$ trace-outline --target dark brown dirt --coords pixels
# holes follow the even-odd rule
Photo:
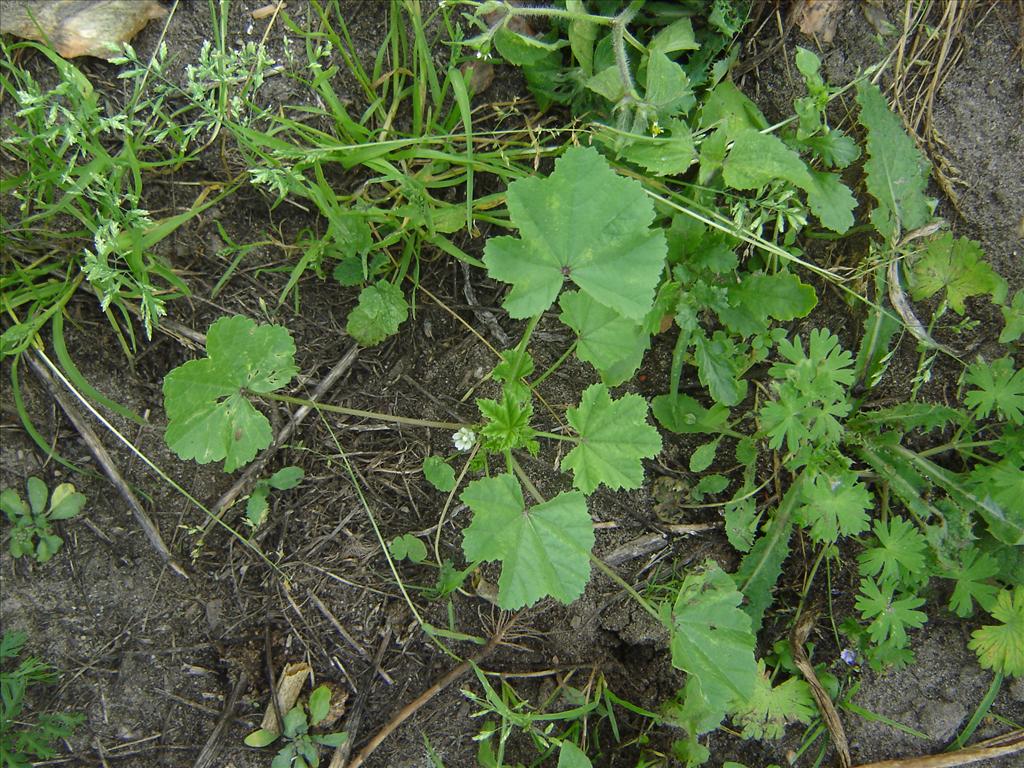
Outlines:
[[[354,694],[369,689],[356,747],[455,663],[419,631],[382,554],[374,527],[347,477],[341,451],[351,461],[383,538],[434,529],[446,499],[426,484],[418,467],[426,455],[451,451],[448,432],[377,425],[330,415],[309,418],[267,470],[295,463],[307,471],[300,488],[272,496],[271,514],[254,539],[276,571],[157,478],[105,432],[104,440],[189,575],[187,581],[167,569],[148,546],[119,496],[98,475],[69,475],[42,456],[25,434],[11,403],[6,365],[0,452],[0,486],[19,486],[33,473],[53,482],[70,478],[89,499],[83,516],[62,526],[65,548],[45,567],[14,560],[0,547],[3,627],[29,632],[31,650],[62,670],[62,682],[33,703],[87,715],[61,766],[190,766],[216,722],[226,696],[242,672],[252,679],[214,765],[244,768],[269,765],[269,755],[243,747],[244,734],[257,727],[268,697],[267,668],[305,659],[320,681],[336,681]],[[942,206],[955,231],[978,239],[1013,291],[1024,286],[1018,223],[1024,213],[1021,55],[1013,7],[1000,4],[980,15],[962,64],[937,95],[935,121],[965,182],[958,210]],[[216,300],[207,298],[226,265],[215,221],[239,244],[275,237],[290,243],[300,229],[320,224],[295,206],[278,206],[250,189],[181,229],[165,245],[170,263],[186,274],[195,298],[170,304],[171,319],[201,332],[222,313],[238,312],[288,326],[297,342],[302,396],[352,347],[343,327],[354,294],[311,276],[302,280],[298,301],[276,302],[286,282],[290,255],[274,246],[256,248]],[[503,679],[534,706],[572,707],[558,686],[587,689],[602,675],[616,695],[655,710],[681,686],[682,675],[672,670],[662,630],[605,578],[595,575],[581,599],[567,608],[547,601],[525,614],[505,645],[483,664],[496,688]],[[360,354],[326,400],[365,409],[445,420],[474,418],[471,396],[494,394],[485,379],[495,357],[437,304],[422,294],[399,336]],[[843,713],[856,761],[923,753],[943,748],[975,709],[990,679],[965,648],[971,625],[934,620],[913,637],[918,665],[894,676],[860,673],[859,706],[929,734],[925,741],[850,713]],[[133,443],[196,498],[212,504],[235,478],[179,460],[163,446],[162,376],[196,352],[160,334],[131,361],[120,353],[104,318],[87,298],[73,303],[68,348],[94,386],[147,418],[143,428],[106,414]],[[475,766],[476,735],[486,720],[458,689],[481,690],[470,675],[439,695],[390,737],[366,766],[431,766],[427,744],[448,768]],[[468,585],[448,601],[428,601],[416,588],[433,585],[436,573],[425,566],[398,565],[426,622],[486,638],[506,616]],[[590,506],[599,524],[596,553],[604,556],[660,528],[654,492],[596,493]],[[520,328],[497,311],[502,291],[480,274],[470,275],[479,307],[467,304],[462,269],[426,254],[420,283],[496,345],[478,310],[489,308],[512,339]],[[623,563],[619,572],[639,585],[711,556],[732,567],[736,559],[719,530],[687,536],[668,533],[665,547]],[[844,82],[887,50],[851,2],[834,45],[821,51],[831,82]],[[794,94],[792,46],[813,43],[793,32],[779,58],[757,69],[745,85],[770,117],[789,115]],[[95,473],[95,464],[66,418],[24,368],[24,391],[37,426],[67,459]],[[616,709],[623,746],[616,747],[607,722],[590,721],[606,749],[594,765],[637,766],[640,736],[663,752],[677,735],[666,728],[646,732],[641,717]],[[755,768],[785,761],[801,740],[793,728],[786,741],[748,746],[722,730],[710,736],[713,766],[733,758]],[[167,44],[182,66],[195,57],[211,29],[206,3],[182,3],[168,29]],[[345,2],[354,38],[370,57],[382,38],[383,13],[372,3]],[[647,380],[625,386],[650,397],[663,391],[672,340],[658,339],[643,368]],[[648,475],[685,479],[692,442],[671,436]],[[568,366],[549,381],[542,394],[554,405],[572,404],[589,372]],[[217,181],[239,159],[213,148],[182,178]],[[457,501],[445,519],[441,553],[461,565],[458,533],[468,520]],[[551,320],[539,328],[538,368],[554,360],[566,342],[565,330]],[[251,23],[249,5],[233,8],[228,39],[238,43],[261,38],[265,23]],[[564,479],[550,470],[556,457],[545,454],[528,468],[545,495],[563,490]],[[1024,718],[1024,697],[1019,684],[1005,686],[992,711],[1019,722]],[[270,79],[258,97],[268,107],[302,98],[284,77]],[[830,631],[820,630],[815,658],[847,678]],[[803,565],[794,562],[780,585],[781,605],[799,597]],[[151,208],[183,206],[173,184],[153,186]],[[92,60],[81,67],[96,82],[116,88],[111,66]],[[988,320],[975,330],[991,342],[1000,327],[980,301],[970,309]],[[855,340],[855,325],[835,302],[828,320]],[[715,521],[713,510],[679,510],[672,522]],[[836,574],[836,604],[849,606],[852,577]],[[530,764],[537,756],[532,746],[520,739],[507,757]],[[909,340],[892,376],[913,371],[917,359]],[[143,57],[153,49],[160,30],[151,26],[135,42]],[[279,28],[267,39],[276,58],[287,60]],[[379,676],[366,661],[386,638]],[[499,86],[513,92],[522,85],[508,72],[499,72]],[[287,9],[299,24],[311,11],[299,1]],[[448,643],[463,658],[478,650],[471,642]],[[223,519],[243,531],[239,503]],[[276,430],[289,416],[282,406],[271,413]],[[796,764],[812,765],[822,738]],[[947,387],[958,372],[936,366]],[[990,736],[1004,727],[989,721],[978,732]],[[483,237],[460,244],[479,253]],[[484,567],[482,578],[494,582],[496,570]]]

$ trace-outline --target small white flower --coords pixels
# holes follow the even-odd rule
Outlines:
[[[474,431],[466,427],[462,427],[458,431],[454,433],[452,440],[456,449],[462,451],[468,451],[476,444],[476,435]]]

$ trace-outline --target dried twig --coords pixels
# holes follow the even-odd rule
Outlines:
[[[192,766],[192,768],[209,768],[221,749],[226,732],[234,717],[238,702],[242,694],[248,688],[250,680],[243,669],[226,700],[218,721]]]
[[[382,727],[352,759],[347,765],[332,758],[330,768],[359,768],[365,761],[387,737],[439,693],[470,670],[473,665],[478,665],[495,650],[508,630],[514,625],[519,613],[497,628],[485,646],[474,656],[456,666],[438,680],[413,701],[402,708],[386,725]]]
[[[392,639],[392,630],[390,626],[386,626],[370,669],[363,682],[359,693],[345,724],[344,731],[348,736],[347,740],[335,749],[329,768],[342,768],[346,764],[359,729],[374,675],[380,672],[383,656]]]
[[[951,768],[1018,753],[1024,751],[1024,729],[1017,729],[1002,736],[993,738],[952,752],[909,758],[888,760],[861,765],[856,768]]]
[[[338,633],[357,653],[362,658],[368,662],[373,663],[368,653],[351,635],[343,626],[334,615],[323,603],[311,588],[308,592],[310,600],[321,613],[331,624]],[[380,668],[379,664],[375,664],[375,672],[389,685],[395,684],[393,680],[384,670]]]
[[[282,445],[288,441],[299,426],[312,410],[312,406],[304,405],[299,408],[281,430],[271,445],[253,462],[248,467],[234,484],[220,497],[211,510],[214,517],[207,523],[206,531],[212,526],[215,518],[219,518],[249,487],[261,473]],[[314,402],[319,401],[338,380],[353,365],[358,353],[358,346],[354,344],[318,384],[309,399]]]
[[[147,540],[153,548],[175,573],[188,578],[184,569],[174,558],[164,542],[158,528],[150,518],[133,492],[124,479],[120,471],[92,428],[65,392],[59,387],[38,353],[31,351],[26,357],[33,372],[58,403],[74,426],[109,479],[127,503]]]
[[[842,723],[831,699],[820,683],[804,649],[804,643],[815,622],[815,616],[808,611],[802,615],[793,630],[790,639],[794,662],[807,681],[826,725],[837,753],[840,768],[851,768],[852,763],[848,743]]]

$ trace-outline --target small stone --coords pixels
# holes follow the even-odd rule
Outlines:
[[[966,707],[960,703],[956,702],[932,701],[923,706],[920,713],[920,728],[932,738],[937,741],[946,741],[953,737],[968,714]]]
[[[1019,702],[1024,702],[1024,677],[1015,677],[1009,686],[1009,695],[1015,700]]]

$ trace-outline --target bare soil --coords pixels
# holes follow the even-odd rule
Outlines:
[[[268,698],[268,669],[304,659],[317,677],[368,698],[355,738],[356,748],[456,663],[425,637],[410,614],[381,550],[373,527],[345,472],[338,444],[353,463],[383,538],[434,529],[446,499],[425,482],[419,467],[426,454],[450,452],[450,433],[314,415],[306,420],[266,471],[294,463],[307,472],[300,488],[272,495],[270,517],[254,538],[276,571],[178,495],[101,429],[101,436],[189,576],[183,579],[160,560],[60,409],[26,369],[21,370],[28,407],[41,431],[66,458],[88,471],[74,476],[40,456],[14,411],[5,363],[0,452],[0,486],[22,488],[28,475],[74,482],[89,500],[82,517],[61,526],[66,546],[45,566],[11,558],[0,546],[2,628],[28,631],[31,651],[61,669],[61,685],[36,694],[35,707],[83,712],[87,719],[56,766],[191,766],[213,729],[230,691],[243,673],[250,680],[213,765],[243,768],[269,765],[269,755],[244,747],[244,734],[257,727]],[[957,207],[944,198],[940,210],[957,232],[978,239],[1013,293],[1024,285],[1024,140],[1021,23],[1014,3],[979,7],[961,62],[936,95],[934,121],[961,176]],[[194,297],[170,304],[171,319],[201,333],[220,314],[237,312],[288,326],[297,342],[302,396],[354,347],[343,325],[354,293],[310,275],[300,283],[300,302],[275,302],[287,280],[289,255],[272,246],[256,248],[215,301],[208,296],[227,266],[215,222],[237,243],[294,236],[301,228],[321,226],[309,213],[248,190],[203,215],[162,244],[172,265],[188,278]],[[488,396],[493,354],[451,317],[450,308],[498,347],[486,310],[512,339],[520,329],[499,310],[502,288],[438,255],[424,254],[420,283],[448,309],[423,293],[398,336],[373,349],[361,349],[326,400],[354,407],[442,420],[473,420],[472,394]],[[619,697],[655,710],[681,686],[683,676],[672,669],[662,630],[607,580],[596,574],[582,599],[567,607],[547,600],[519,618],[508,639],[482,666],[535,705],[571,707],[560,686],[586,689],[600,674]],[[843,713],[855,763],[941,751],[971,716],[991,680],[965,647],[974,624],[949,618],[936,599],[931,621],[913,636],[916,666],[887,676],[845,668],[824,615],[814,636],[816,657],[849,683],[859,681],[858,706],[929,735],[925,740],[864,717]],[[596,493],[597,555],[617,557],[624,578],[642,585],[712,556],[730,569],[737,561],[720,528],[683,536],[665,524],[720,522],[716,510],[679,510],[673,491],[691,481],[686,459],[693,445],[668,434],[664,453],[648,465],[649,486],[633,493]],[[197,351],[162,333],[130,360],[122,354],[96,305],[84,297],[70,305],[69,349],[89,382],[147,418],[144,428],[106,414],[140,449],[195,497],[211,505],[235,480],[215,468],[182,463],[163,444],[162,378]],[[438,695],[387,739],[366,766],[431,766],[427,743],[448,768],[474,767],[480,719],[460,688],[481,691],[471,674]],[[835,42],[820,49],[830,82],[843,83],[888,52],[855,3],[847,4]],[[815,43],[792,30],[779,50],[741,82],[772,120],[787,116],[801,91],[792,58],[796,46]],[[486,639],[507,616],[469,587],[446,603],[411,592],[426,622],[464,632]],[[676,734],[665,728],[648,731],[637,715],[616,709],[623,746],[616,746],[607,723],[595,724],[605,749],[594,765],[635,766],[642,736],[650,749],[666,750]],[[191,193],[175,181],[217,182],[238,158],[219,146],[181,177],[154,183],[148,208],[166,212],[187,206]],[[772,744],[747,744],[723,730],[710,735],[711,766],[735,759],[754,767],[786,762],[801,740],[793,727],[785,740]],[[183,65],[196,57],[211,28],[206,3],[181,3],[167,33],[167,45]],[[382,38],[382,5],[344,3],[355,39],[371,57]],[[632,389],[650,397],[665,390],[672,339],[658,339]],[[827,300],[810,322],[842,330],[845,346],[857,343],[858,309]],[[781,613],[768,622],[783,632],[806,568],[798,553],[791,559],[777,593]],[[572,404],[588,371],[567,366],[543,393],[554,406]],[[248,16],[257,3],[237,3],[231,21],[231,41],[259,41],[265,27]],[[457,502],[444,521],[441,553],[461,565],[458,531],[469,521]],[[980,345],[993,342],[1001,327],[997,312],[981,301],[969,303]],[[992,712],[1024,722],[1024,690],[1019,681],[1004,685]],[[832,574],[837,623],[851,609],[856,567]],[[80,66],[115,101],[120,89],[112,66],[93,60]],[[529,467],[545,494],[563,490],[549,454]],[[893,396],[917,363],[912,342],[905,339],[893,373]],[[437,574],[425,566],[403,565],[400,575],[410,587],[431,586]],[[260,95],[269,104],[290,102],[290,80],[272,78]],[[952,390],[959,371],[939,364],[933,391]],[[149,26],[134,42],[143,57],[158,43],[159,26]],[[522,87],[513,70],[501,71],[502,98]],[[541,325],[538,338],[560,341],[565,332],[554,320]],[[517,741],[508,760],[535,761],[531,745]],[[303,2],[289,3],[288,12],[300,24],[311,11]],[[983,738],[1006,729],[989,717],[977,732]],[[241,530],[242,504],[236,504],[223,520]],[[279,28],[267,39],[275,56],[285,55]],[[449,646],[465,658],[480,646],[458,640]],[[269,411],[276,430],[290,417],[283,406]],[[459,245],[478,254],[488,233]],[[766,48],[778,39],[770,24],[759,43]],[[817,745],[795,763],[814,765]],[[662,539],[652,552],[641,548],[652,534]],[[493,583],[497,573],[485,567],[480,577]],[[369,661],[381,649],[380,671]]]

